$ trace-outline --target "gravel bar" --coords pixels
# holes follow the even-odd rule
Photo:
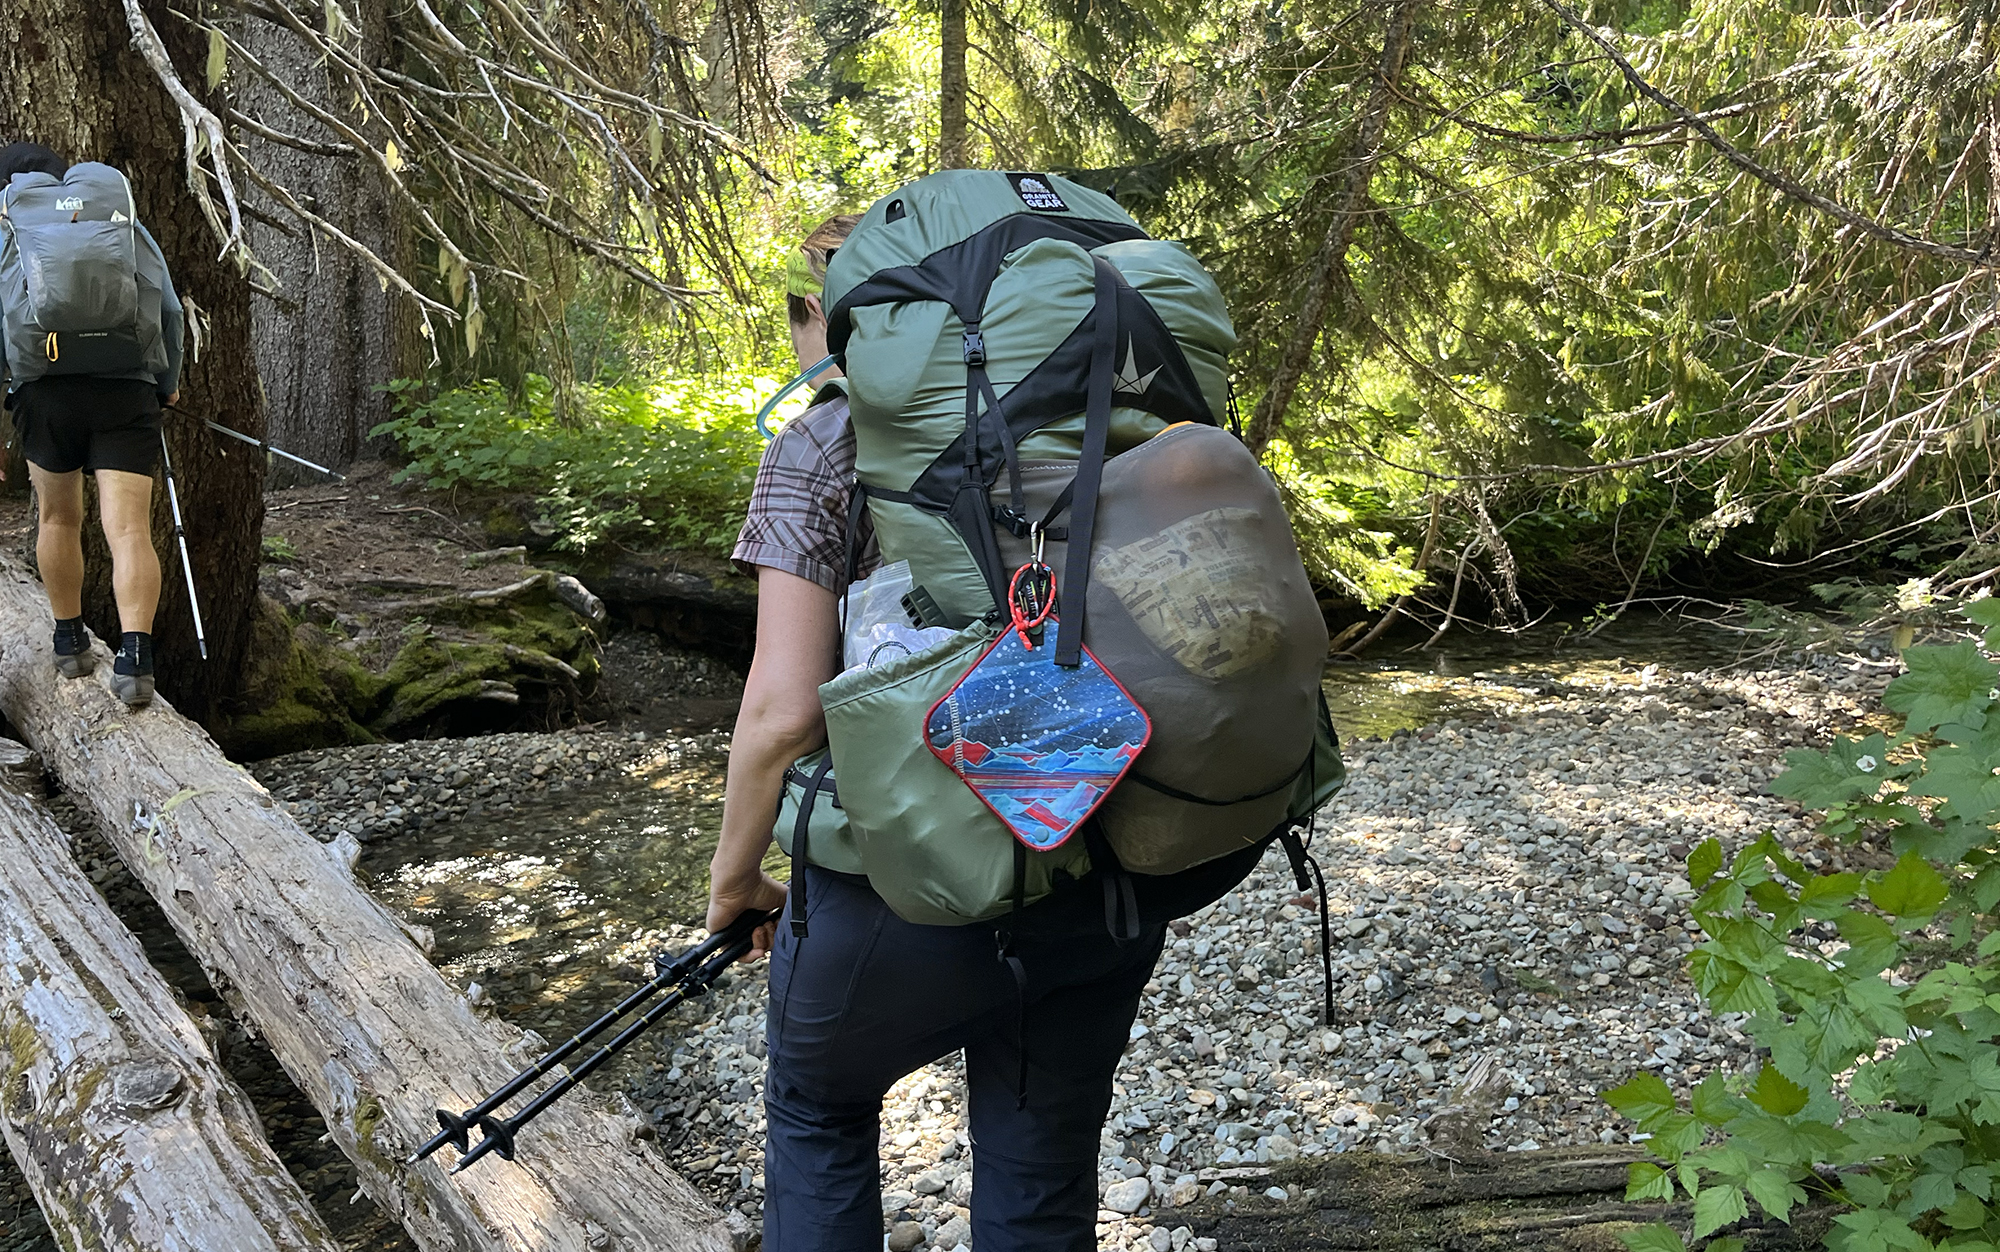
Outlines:
[[[1594,1093],[1648,1068],[1682,1091],[1712,1069],[1740,1067],[1753,1052],[1736,1015],[1708,1016],[1682,970],[1690,935],[1685,852],[1711,834],[1733,848],[1771,829],[1811,867],[1841,867],[1864,854],[1819,840],[1796,808],[1764,792],[1785,751],[1861,723],[1898,664],[1824,656],[1757,673],[1626,671],[1588,689],[1553,683],[1496,717],[1348,743],[1349,786],[1316,820],[1313,847],[1326,873],[1334,968],[1334,1021],[1323,1023],[1316,909],[1276,850],[1238,891],[1174,928],[1118,1076],[1100,1160],[1100,1246],[1158,1251],[1213,1248],[1173,1214],[1200,1196],[1282,1195],[1271,1166],[1327,1153],[1439,1151],[1435,1114],[1474,1107],[1474,1133],[1493,1151],[1624,1141],[1628,1131]],[[346,828],[364,840],[507,808],[525,793],[590,785],[700,743],[627,734],[565,732],[336,750],[261,762],[255,772],[324,838]],[[755,1219],[760,1211],[764,978],[761,965],[734,975],[637,1073],[629,1093],[660,1126],[662,1144],[711,1196]],[[889,1096],[883,1118],[885,1246],[898,1252],[969,1248],[970,1147],[964,1123],[962,1062],[951,1057],[906,1078]],[[1461,1086],[1479,1064],[1490,1080]]]

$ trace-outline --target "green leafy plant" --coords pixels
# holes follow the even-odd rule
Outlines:
[[[498,383],[488,381],[422,400],[418,384],[406,380],[392,384],[398,415],[374,429],[393,438],[408,461],[397,480],[416,477],[432,488],[532,494],[556,530],[558,547],[581,552],[612,541],[725,552],[740,527],[763,444],[753,425],[754,395],[776,389],[774,381],[747,376],[667,382],[647,388],[584,386],[581,420],[572,426],[557,422],[547,379],[529,377],[525,405],[513,406]]]
[[[1894,863],[1866,872],[1814,873],[1767,835],[1730,856],[1711,838],[1688,857],[1689,879],[1700,894],[1691,911],[1708,938],[1689,959],[1693,979],[1712,1011],[1749,1013],[1747,1029],[1767,1054],[1753,1073],[1704,1078],[1684,1107],[1657,1075],[1643,1074],[1603,1094],[1608,1104],[1639,1123],[1659,1161],[1631,1166],[1628,1199],[1692,1200],[1691,1237],[1712,1252],[1739,1252],[1741,1240],[1715,1235],[1756,1208],[1783,1222],[1811,1200],[1837,1207],[1826,1242],[1833,1252],[1994,1252],[2000,1245],[1995,1183],[2000,1174],[2000,901],[2000,667],[1987,654],[2000,650],[2000,602],[1989,598],[1964,609],[1986,632],[1983,649],[1972,642],[1906,649],[1908,672],[1889,686],[1884,703],[1907,719],[1900,735],[1837,739],[1826,751],[1793,751],[1772,790],[1819,811],[1826,834],[1883,848]],[[1658,1223],[1623,1236],[1633,1252],[1685,1252],[1680,1233]]]
[[[261,542],[261,558],[265,563],[278,564],[296,564],[300,562],[300,553],[287,537],[276,534],[265,534]]]

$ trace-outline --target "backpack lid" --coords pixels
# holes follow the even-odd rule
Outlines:
[[[0,216],[25,227],[66,221],[95,221],[136,222],[136,205],[128,179],[116,168],[96,161],[73,164],[61,179],[42,171],[27,171],[14,174],[0,194]]]
[[[968,324],[977,323],[1002,257],[1035,240],[1049,238],[1071,241],[1087,249],[1119,241],[1147,238],[1145,231],[1108,196],[1054,175],[983,170],[949,170],[923,178],[875,202],[829,261],[822,299],[827,310],[829,351],[843,364],[855,306],[891,300],[942,302]]]

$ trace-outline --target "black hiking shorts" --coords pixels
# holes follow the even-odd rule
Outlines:
[[[150,475],[159,461],[161,428],[161,404],[154,384],[144,380],[108,379],[84,375],[47,376],[22,385],[10,398],[9,404],[27,461],[49,473],[111,470]]]

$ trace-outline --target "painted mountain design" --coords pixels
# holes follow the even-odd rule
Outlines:
[[[1080,665],[1070,670],[1054,665],[1052,645],[1028,647],[1017,631],[1003,634],[926,717],[926,738],[931,750],[955,772],[1029,849],[1046,850],[1062,845],[1120,781],[1149,740],[1151,726],[1143,710],[1086,648]]]

